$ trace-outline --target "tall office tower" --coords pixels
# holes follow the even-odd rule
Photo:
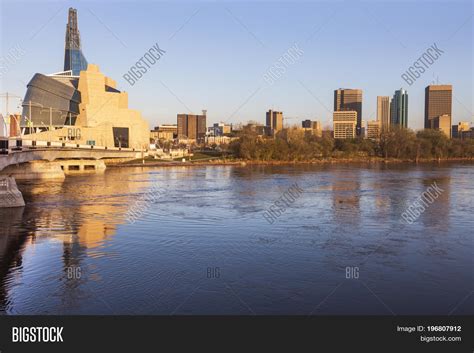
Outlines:
[[[197,121],[196,130],[196,137],[199,142],[203,141],[206,135],[207,130],[206,123],[206,112],[204,109],[202,115],[197,115],[196,117]]]
[[[432,125],[430,120],[443,115],[447,115],[452,116],[452,85],[430,85],[425,88],[425,112],[424,129],[430,129]]]
[[[362,127],[362,89],[339,89],[334,91],[334,111],[357,111],[357,121],[356,132],[357,136],[361,135]]]
[[[358,118],[356,111],[335,111],[333,114],[333,119],[334,139],[356,138],[356,130]]]
[[[277,132],[283,129],[283,114],[282,112],[274,111],[270,109],[266,114],[266,122],[267,134],[272,135]]]
[[[78,29],[77,18],[77,9],[69,8],[67,28],[66,30],[65,45],[64,71],[72,70],[73,76],[78,76],[82,70],[86,70],[88,65],[87,61],[84,56],[81,49],[80,34]]]
[[[178,114],[177,117],[177,138],[180,139],[188,139],[187,114]]]
[[[188,114],[177,114],[177,134],[178,139],[187,139],[196,140],[201,143],[204,139],[206,134],[206,113],[204,110],[202,115]]]
[[[187,135],[188,139],[197,139],[197,116],[195,115],[187,115]]]
[[[390,122],[390,97],[388,96],[377,96],[377,121],[379,121],[380,125],[382,131],[387,131],[389,130]]]
[[[391,125],[407,128],[408,126],[408,94],[406,90],[400,89],[401,90],[396,90],[391,101],[390,108],[391,121]]]

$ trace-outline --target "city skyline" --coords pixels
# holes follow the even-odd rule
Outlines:
[[[401,56],[394,65],[394,57],[388,58],[382,68],[359,63],[361,73],[348,72],[341,69],[337,60],[328,70],[333,76],[327,74],[311,76],[316,64],[318,72],[325,69],[324,64],[330,56],[320,54],[315,58],[314,47],[318,47],[318,39],[302,46],[304,53],[301,61],[288,68],[287,73],[268,88],[260,81],[265,71],[292,42],[301,42],[296,34],[293,41],[290,37],[297,31],[289,31],[280,42],[271,41],[282,31],[276,27],[274,35],[264,31],[242,4],[228,8],[227,16],[235,21],[223,28],[224,32],[230,31],[237,44],[253,50],[247,53],[235,52],[236,64],[245,55],[255,56],[255,61],[250,62],[249,69],[242,72],[242,80],[224,69],[230,64],[227,60],[219,61],[212,56],[216,48],[210,48],[208,41],[213,38],[209,32],[203,43],[207,49],[214,49],[206,52],[207,64],[202,66],[202,60],[193,56],[193,65],[180,59],[181,66],[171,65],[180,51],[192,45],[188,40],[192,29],[214,28],[210,25],[203,27],[194,17],[215,15],[218,7],[211,7],[208,11],[200,10],[193,16],[192,6],[186,6],[178,13],[173,11],[173,7],[162,4],[164,9],[173,13],[175,22],[189,20],[180,30],[173,35],[182,39],[179,44],[154,39],[167,51],[164,57],[137,85],[130,87],[122,77],[126,70],[153,41],[152,33],[146,33],[147,40],[129,41],[129,34],[124,33],[123,26],[116,26],[118,12],[105,13],[103,7],[94,4],[91,8],[78,6],[79,24],[84,55],[93,63],[103,67],[106,73],[118,78],[118,88],[129,92],[131,108],[140,110],[151,126],[174,122],[178,113],[199,113],[202,108],[208,109],[208,122],[226,121],[236,123],[252,120],[264,122],[262,112],[271,109],[285,112],[286,117],[297,117],[300,121],[308,119],[322,121],[323,128],[332,125],[332,93],[339,87],[356,87],[363,90],[363,121],[376,120],[376,96],[391,96],[395,90],[401,87],[409,91],[410,97],[408,128],[422,129],[424,114],[424,88],[431,83],[448,83],[454,86],[452,122],[472,121],[472,89],[469,85],[469,74],[456,73],[454,61],[469,62],[470,53],[467,47],[461,45],[462,39],[469,36],[468,26],[462,26],[461,9],[469,8],[467,3],[458,3],[449,13],[458,23],[449,34],[446,28],[442,33],[447,36],[456,31],[456,51],[448,51],[448,46],[439,45],[448,53],[410,87],[399,77],[417,57],[415,53],[421,54],[424,46],[404,39],[414,54]],[[67,10],[67,6],[53,17],[36,36],[51,39],[40,47],[32,41],[22,45],[27,54],[9,68],[2,79],[2,91],[9,91],[23,97],[29,77],[36,72],[50,73],[61,71],[61,53],[64,48],[64,14]],[[256,52],[259,42],[236,22],[235,18],[240,19],[255,36],[261,39],[265,51],[275,44],[275,50],[262,61],[261,51]],[[321,29],[317,37],[327,44],[327,48],[336,48],[328,42],[336,34],[329,33],[339,22],[335,19],[331,26]],[[24,28],[6,38],[4,50],[22,41],[26,34]],[[48,9],[49,17],[41,7],[31,24],[41,24],[41,17],[50,19],[55,12],[49,4]],[[328,17],[336,7],[325,4],[300,4],[303,9],[306,5],[313,10],[320,7]],[[206,90],[195,90],[196,85],[203,86],[201,75],[209,73],[210,67],[217,64],[223,70],[214,70],[205,83]],[[105,36],[112,42],[110,51],[93,50]],[[32,61],[32,52],[41,53],[46,50],[59,60],[46,60],[40,56]],[[15,4],[5,3],[3,13],[20,10]],[[292,9],[291,23],[295,23],[294,16],[303,14],[298,6]],[[379,43],[371,41],[372,49],[364,48],[364,55],[370,55]],[[437,5],[430,15],[441,16],[442,5]],[[224,56],[229,55],[227,43],[219,52]],[[270,11],[282,11],[282,4]],[[10,20],[5,17],[4,26],[8,28]],[[380,76],[389,78],[387,84],[381,80]],[[374,5],[373,10],[380,14],[380,8]],[[431,39],[436,40],[440,33],[434,33]],[[316,24],[315,20],[307,23],[309,27]],[[0,106],[5,110],[5,103],[3,99]],[[226,73],[218,80],[219,72]],[[219,34],[217,43],[221,43],[222,38]],[[472,70],[471,66],[465,65],[466,70]],[[96,36],[91,34],[93,30],[98,31]],[[181,82],[185,82],[189,87],[182,86]]]

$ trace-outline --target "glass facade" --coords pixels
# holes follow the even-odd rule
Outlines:
[[[129,148],[129,129],[125,127],[113,127],[114,146],[117,147]]]
[[[408,95],[406,90],[402,89],[396,91],[392,99],[390,108],[391,110],[391,125],[398,125],[401,127],[407,128],[408,124]]]
[[[65,54],[64,71],[72,70],[73,75],[78,76],[82,70],[86,70],[88,63],[80,49],[65,49]]]
[[[68,15],[68,21],[66,30],[65,45],[64,71],[72,70],[73,75],[78,76],[81,70],[86,70],[88,64],[81,50],[81,46],[80,35],[78,28],[77,15],[77,10],[70,7]]]

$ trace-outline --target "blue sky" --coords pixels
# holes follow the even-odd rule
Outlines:
[[[265,111],[270,108],[283,111],[290,125],[305,119],[322,120],[324,127],[332,122],[333,90],[342,87],[363,89],[363,118],[368,121],[376,118],[376,95],[393,95],[394,90],[405,87],[409,95],[409,127],[416,129],[423,127],[424,87],[434,81],[453,85],[453,122],[473,120],[473,16],[472,1],[431,2],[427,1],[315,2],[152,2],[75,2],[9,1],[1,0],[0,29],[2,56],[6,55],[11,47],[21,45],[26,54],[9,66],[1,81],[0,91],[24,96],[26,84],[35,72],[50,73],[63,70],[64,40],[68,7],[77,7],[83,51],[88,61],[99,65],[101,71],[118,82],[118,88],[129,92],[129,106],[140,111],[152,126],[162,123],[176,123],[176,113],[208,111],[208,124],[219,121],[242,122],[253,120],[264,122]],[[434,42],[445,52],[411,87],[399,77]],[[121,76],[156,43],[167,52],[133,87]],[[262,76],[295,42],[305,53],[274,83],[269,85]],[[5,111],[3,98],[0,107]]]

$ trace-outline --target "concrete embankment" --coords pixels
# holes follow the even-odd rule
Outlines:
[[[4,177],[0,179],[0,208],[13,207],[20,207],[25,206],[25,203],[22,194],[17,187],[16,183],[14,178],[10,177]]]

